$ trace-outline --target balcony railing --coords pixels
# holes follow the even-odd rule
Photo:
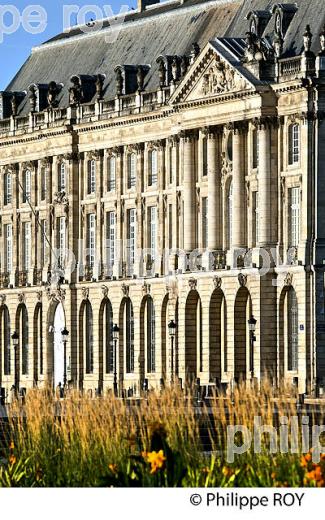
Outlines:
[[[285,80],[298,78],[301,71],[301,58],[299,55],[298,57],[294,57],[279,61],[279,76]]]

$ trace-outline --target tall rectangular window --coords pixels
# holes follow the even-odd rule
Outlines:
[[[258,131],[256,128],[252,133],[252,137],[253,157],[253,169],[257,169],[258,168],[259,160],[259,144]]]
[[[253,231],[252,235],[253,235],[252,239],[255,246],[257,246],[257,245],[259,241],[259,218],[258,197],[258,192],[253,192],[253,213],[252,217],[253,227]]]
[[[96,160],[92,160],[88,162],[88,184],[87,186],[88,194],[94,194],[96,190]]]
[[[117,157],[113,156],[108,159],[108,191],[114,191],[116,188],[116,158]]]
[[[136,153],[132,153],[128,155],[127,160],[127,167],[128,173],[127,171],[128,177],[128,189],[135,187],[136,183]]]
[[[31,197],[31,171],[29,170],[25,170],[23,176],[23,203],[29,202]]]
[[[13,241],[12,224],[6,224],[5,227],[5,268],[8,273],[11,273],[13,268]]]
[[[46,199],[47,191],[47,176],[48,172],[47,168],[42,168],[41,171],[41,201],[43,201]]]
[[[4,176],[4,205],[6,205],[11,204],[12,200],[12,177],[11,173],[7,172],[6,172]]]
[[[300,157],[300,128],[299,124],[291,124],[289,127],[288,137],[289,143],[289,165],[293,165],[299,163]]]
[[[288,214],[289,218],[288,227],[289,234],[288,239],[288,243],[289,247],[294,247],[298,246],[300,237],[300,187],[295,187],[290,189],[289,190],[289,210]]]
[[[127,228],[128,250],[128,264],[129,266],[134,265],[135,259],[135,255],[136,233],[136,210],[134,209],[130,209],[129,211],[128,209]]]
[[[65,217],[59,217],[57,220],[57,247],[59,251],[58,259],[59,265],[60,268],[64,268],[65,264],[66,248],[66,222]]]
[[[152,261],[154,260],[156,252],[156,246],[157,224],[157,208],[154,206],[148,208],[148,247],[151,251],[151,252],[150,256]]]
[[[115,250],[116,228],[116,217],[115,212],[112,211],[107,213],[107,251],[108,257],[107,255],[108,265],[111,269],[112,268],[115,262]]]
[[[207,176],[208,172],[208,160],[207,155],[208,157],[207,150],[207,139],[205,136],[202,140],[202,174],[203,176]]]
[[[88,264],[90,268],[94,267],[95,260],[95,256],[96,234],[96,218],[95,214],[88,214],[87,217],[87,238],[88,260]]]
[[[30,268],[31,254],[31,224],[28,222],[24,222],[23,225],[23,251],[22,249],[23,255],[23,270],[27,272]]]
[[[58,191],[61,192],[66,190],[66,167],[65,163],[60,163],[58,169]]]
[[[151,186],[157,184],[158,170],[158,154],[157,150],[156,150],[149,151],[148,157],[149,159],[149,172],[148,185]]]
[[[206,197],[202,198],[202,248],[206,249],[208,246],[208,199],[209,198]]]
[[[168,246],[170,250],[172,249],[173,245],[173,205],[171,204],[169,204],[168,217]]]
[[[46,237],[47,233],[47,220],[42,220],[41,223],[41,265],[42,269],[45,265],[47,260],[47,251],[48,245]]]

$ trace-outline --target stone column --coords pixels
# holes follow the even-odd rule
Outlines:
[[[246,207],[245,180],[245,143],[247,132],[247,126],[243,123],[239,123],[234,126],[233,145],[233,192],[232,215],[232,241],[231,248],[245,248],[246,242],[245,237]]]
[[[271,241],[271,230],[272,230],[270,214],[271,206],[271,164],[270,160],[271,156],[270,150],[271,146],[270,123],[265,119],[261,119],[258,126],[259,150],[258,181],[258,200],[259,222],[259,237],[258,246],[269,246]]]
[[[196,212],[195,189],[195,150],[196,134],[193,132],[187,132],[183,137],[182,135],[184,152],[183,169],[183,186],[184,214],[184,249],[186,252],[190,252],[196,248],[196,217],[195,212]]]
[[[218,159],[218,134],[214,131],[210,130],[207,134],[207,150],[208,172],[208,224],[209,228],[208,237],[208,248],[211,250],[221,249],[221,242],[222,238],[219,233],[220,225],[220,212],[221,208],[220,191],[220,181]]]

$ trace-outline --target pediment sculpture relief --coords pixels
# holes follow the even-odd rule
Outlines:
[[[247,86],[246,81],[237,74],[234,69],[229,66],[225,63],[216,60],[204,74],[201,89],[201,94],[205,96],[235,91],[246,90]]]

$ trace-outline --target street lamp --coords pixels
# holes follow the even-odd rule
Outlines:
[[[18,334],[15,330],[12,335],[12,342],[14,347],[15,365],[15,390],[18,394],[19,388],[19,363],[18,354],[19,336]]]
[[[117,375],[117,343],[119,336],[119,328],[117,324],[114,324],[113,329],[114,352],[114,394],[116,398],[118,395]]]
[[[69,333],[65,326],[64,329],[61,330],[61,336],[64,347],[64,367],[63,384],[63,388],[65,388],[67,383],[67,344]]]
[[[175,338],[177,325],[174,320],[171,320],[168,325],[169,335],[171,339],[171,381],[173,384],[174,378],[174,340]]]
[[[254,376],[254,343],[256,340],[255,334],[256,326],[257,321],[256,320],[252,314],[249,320],[248,319],[248,324],[250,335],[250,367],[251,377],[253,380]]]

